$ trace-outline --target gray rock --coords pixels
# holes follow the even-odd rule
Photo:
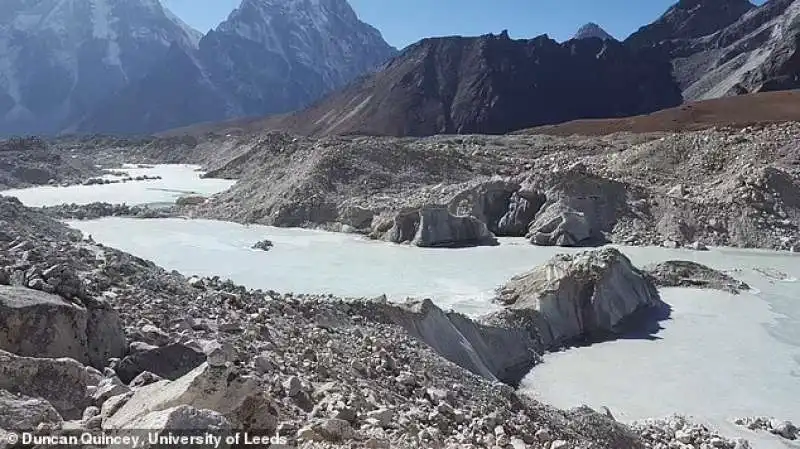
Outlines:
[[[403,305],[383,304],[373,306],[385,315],[387,320],[402,327],[411,335],[424,342],[446,359],[474,373],[494,381],[499,379],[510,384],[516,384],[526,374],[538,358],[537,353],[542,351],[540,343],[532,338],[530,330],[523,326],[503,326],[492,323],[484,324],[454,312],[447,313],[427,299],[422,301],[410,301]]]
[[[102,303],[92,302],[88,308],[71,303],[58,296],[25,288],[0,286],[0,349],[4,349],[23,356],[40,357],[69,357],[83,363],[89,363],[98,368],[104,366],[108,358],[124,355],[126,348],[124,333],[117,313]]]
[[[41,424],[54,425],[58,426],[63,422],[62,418],[53,406],[48,402],[42,399],[12,394],[0,388],[0,429],[7,429],[16,431],[31,430],[35,429]]]
[[[123,357],[127,351],[127,341],[118,312],[107,303],[93,300],[88,310],[89,313],[86,332],[87,336],[89,363],[95,367],[104,367],[110,359]]]
[[[123,384],[117,376],[103,379],[99,384],[91,397],[95,405],[100,406],[108,399],[113,396],[116,396],[124,394],[130,391],[129,387]]]
[[[777,421],[772,426],[771,433],[778,435],[786,439],[793,440],[797,439],[798,429],[792,422],[788,421]]]
[[[136,376],[128,385],[132,388],[140,387],[148,385],[165,379],[159,376],[148,371],[145,371]]]
[[[203,363],[207,359],[204,353],[180,343],[173,343],[150,350],[137,352],[122,359],[115,370],[123,382],[130,383],[133,379],[144,371],[148,371],[166,379],[174,380],[186,374]]]
[[[485,223],[491,232],[498,233],[499,224],[503,217],[509,213],[510,203],[514,193],[520,188],[519,184],[500,180],[495,180],[482,183],[455,196],[448,206],[449,211],[456,216],[472,216]]]
[[[230,448],[224,437],[232,433],[232,424],[224,415],[215,411],[206,409],[200,409],[187,405],[179,405],[170,408],[150,412],[126,424],[121,430],[139,431],[145,429],[155,435],[167,434],[172,435],[193,435],[200,430],[216,436],[222,436],[220,448]],[[157,445],[151,445],[146,441],[142,448],[161,447]]]
[[[351,226],[356,229],[362,229],[369,228],[371,225],[375,214],[372,210],[357,206],[344,206],[339,209],[339,221],[344,224]]]
[[[537,192],[524,191],[520,190],[513,193],[509,199],[508,210],[499,220],[496,234],[503,236],[525,236],[530,226],[536,215],[546,200],[544,196]]]
[[[267,251],[271,250],[274,245],[272,241],[268,240],[265,239],[256,243],[252,246],[252,249],[258,249],[263,251]]]
[[[137,331],[132,334],[130,338],[155,346],[163,346],[169,343],[170,337],[168,333],[157,327],[150,324],[146,324]]]
[[[0,348],[22,356],[37,357],[68,357],[84,363],[89,362],[87,336],[86,332],[88,316],[86,309],[71,303],[56,295],[25,288],[0,286]]]
[[[498,298],[513,313],[529,314],[536,326],[542,342],[547,348],[576,339],[601,337],[614,332],[630,316],[641,309],[654,308],[662,305],[656,288],[650,278],[633,266],[627,257],[614,248],[604,248],[600,250],[587,251],[571,255],[556,255],[545,264],[521,275],[515,276],[503,287],[498,290]]]
[[[453,216],[445,207],[429,206],[413,211],[400,213],[395,217],[393,226],[387,233],[388,240],[397,243],[409,242],[413,245],[423,247],[455,247],[498,244],[495,238],[484,223],[472,216]]]
[[[587,246],[603,243],[602,239],[598,241],[593,235],[592,227],[585,214],[567,207],[559,202],[544,209],[530,226],[528,236],[533,244],[541,246],[562,246],[566,247]]]
[[[165,380],[137,389],[131,398],[115,413],[103,422],[103,428],[108,429],[127,428],[150,412],[164,410],[180,405],[190,405],[197,408],[214,410],[223,414],[234,427],[274,433],[278,423],[273,407],[264,392],[264,388],[255,377],[244,376],[237,373],[234,368],[212,367],[206,363],[174,381]]]
[[[738,294],[741,290],[750,290],[749,285],[715,269],[690,261],[672,260],[644,267],[644,270],[658,287],[686,287],[716,289]]]
[[[355,436],[355,432],[348,421],[340,419],[333,418],[331,419],[327,419],[313,425],[312,424],[312,429],[326,441],[333,442],[343,442],[351,439]]]
[[[545,193],[546,203],[537,214],[529,229],[528,236],[534,244],[552,246],[597,246],[607,243],[607,235],[611,234],[620,218],[629,214],[628,198],[632,195],[626,184],[591,174],[585,165],[578,163],[566,170],[550,173],[552,185]]]
[[[88,383],[88,377],[84,366],[72,359],[64,358],[55,359],[22,357],[0,350],[0,389],[4,389],[10,392],[46,400],[66,419],[80,419],[84,408],[89,405],[86,395]]]
[[[100,412],[100,416],[105,419],[111,416],[115,413],[133,396],[133,391],[127,393],[116,396],[113,396],[107,399],[102,405]]]

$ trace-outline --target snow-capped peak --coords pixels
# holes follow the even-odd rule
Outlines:
[[[603,40],[615,40],[615,38],[608,33],[601,27],[597,23],[591,22],[580,27],[572,39],[578,39],[599,38]]]

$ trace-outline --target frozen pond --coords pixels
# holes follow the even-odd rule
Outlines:
[[[117,171],[127,172],[131,177],[146,175],[152,177],[160,175],[160,179],[88,186],[78,185],[66,187],[48,186],[0,191],[1,195],[18,197],[25,205],[33,207],[50,206],[67,203],[86,204],[96,202],[135,205],[157,203],[173,203],[178,197],[188,194],[197,194],[208,196],[226,190],[233,185],[235,181],[216,179],[202,179],[199,165],[158,165],[141,168],[131,165],[127,165]],[[112,180],[121,178],[106,174],[103,178]]]

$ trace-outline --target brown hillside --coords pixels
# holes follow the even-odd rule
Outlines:
[[[517,133],[530,134],[569,135],[605,135],[620,132],[642,133],[655,132],[686,131],[726,126],[742,127],[754,124],[800,121],[800,90],[794,90],[743,95],[695,102],[649,114],[617,119],[576,120],[559,124],[536,127],[520,131]]]

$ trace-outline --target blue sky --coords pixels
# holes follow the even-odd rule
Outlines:
[[[677,0],[349,0],[361,19],[379,29],[389,44],[401,48],[424,37],[448,35],[475,35],[500,32],[506,28],[512,38],[529,38],[545,33],[558,40],[568,39],[580,25],[592,21],[597,23],[620,40],[641,26],[654,20]],[[204,33],[222,21],[242,0],[163,0],[168,7],[188,23]]]

